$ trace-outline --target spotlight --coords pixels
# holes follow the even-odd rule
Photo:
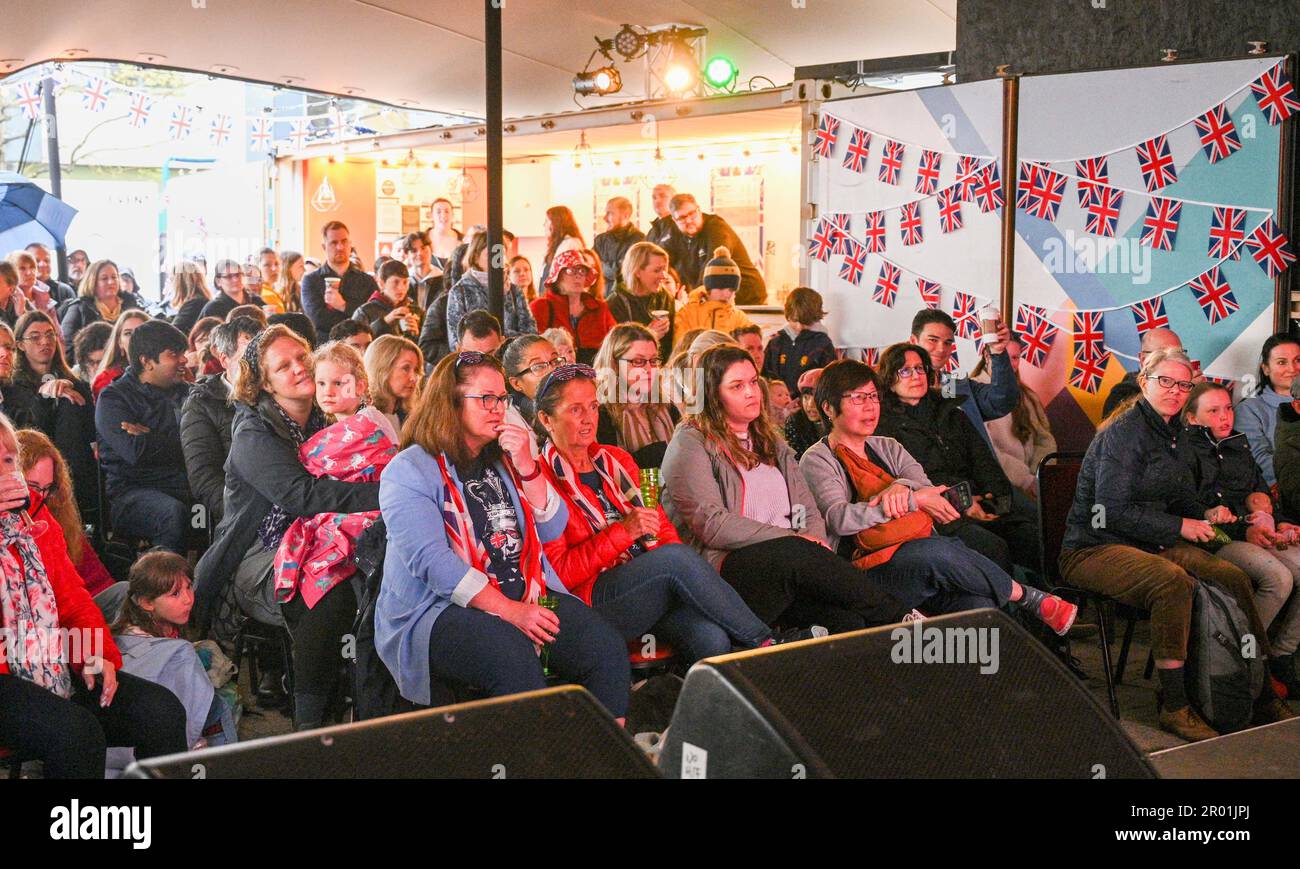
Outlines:
[[[674,61],[667,68],[664,75],[664,84],[671,93],[679,94],[688,90],[694,85],[696,78],[696,73],[693,68],[679,61]]]
[[[617,70],[611,65],[592,71],[586,71],[576,74],[573,80],[573,87],[576,94],[581,95],[603,95],[615,93],[621,90],[622,86],[621,76]]]
[[[728,58],[724,56],[715,56],[706,63],[704,70],[704,81],[710,87],[718,90],[729,88],[735,81],[738,75],[738,70],[735,64]]]
[[[646,44],[646,38],[635,30],[625,23],[613,39],[613,48],[627,61],[634,59],[644,52]]]

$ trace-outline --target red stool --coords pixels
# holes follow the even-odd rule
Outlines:
[[[640,639],[635,639],[628,642],[629,663],[634,681],[669,671],[675,657],[675,652],[669,644],[656,640],[648,651]]]

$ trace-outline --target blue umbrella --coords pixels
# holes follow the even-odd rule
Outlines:
[[[39,243],[52,247],[62,246],[69,226],[77,211],[19,174],[0,171],[0,255],[6,252],[23,248],[31,243]]]

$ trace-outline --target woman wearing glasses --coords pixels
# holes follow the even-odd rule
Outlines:
[[[1182,351],[1158,350],[1146,357],[1137,380],[1142,396],[1131,409],[1110,417],[1091,442],[1081,467],[1074,501],[1069,514],[1060,557],[1061,576],[1067,582],[1150,612],[1152,648],[1160,684],[1160,728],[1192,742],[1218,735],[1190,705],[1184,687],[1183,663],[1186,659],[1195,582],[1211,582],[1231,594],[1247,616],[1261,653],[1270,655],[1268,637],[1255,606],[1249,577],[1238,567],[1198,547],[1216,536],[1198,500],[1190,469],[1178,459],[1176,444],[1183,427],[1181,417],[1193,385],[1193,366]],[[1255,724],[1293,717],[1267,681],[1255,708]]]
[[[629,669],[624,642],[610,625],[566,590],[542,545],[563,535],[569,512],[531,451],[527,431],[505,419],[508,398],[502,366],[490,356],[470,352],[445,357],[437,365],[403,435],[404,450],[387,466],[380,483],[380,503],[387,527],[388,548],[375,620],[377,651],[396,680],[402,696],[415,703],[430,704],[433,679],[468,684],[494,697],[546,687],[540,653],[546,645],[550,664],[562,679],[584,685],[618,719],[626,713],[629,693]]]
[[[866,578],[890,590],[903,604],[933,614],[999,607],[1011,600],[1062,634],[1077,614],[1077,606],[1015,582],[1001,568],[955,539],[934,534],[934,523],[952,521],[959,515],[943,496],[944,487],[932,485],[918,462],[894,439],[875,435],[881,412],[880,380],[868,365],[854,360],[838,360],[824,368],[818,383],[815,397],[823,418],[830,420],[830,434],[813,445],[800,460],[801,471],[826,520],[828,544],[866,573]]]
[[[701,406],[678,427],[664,457],[662,503],[684,541],[694,546],[766,624],[788,626],[823,624],[833,633],[898,622],[917,615],[881,587],[864,580],[862,573],[827,548],[825,523],[792,452],[763,411],[764,396],[757,368],[747,351],[736,345],[719,345],[702,353],[699,364],[702,370]]]
[[[246,284],[245,268],[236,261],[229,259],[217,260],[214,273],[216,286],[222,292],[213,298],[201,309],[200,318],[212,316],[224,320],[234,308],[244,305],[254,305],[261,309],[263,301],[257,291],[260,287],[260,271],[257,284]]]
[[[526,427],[532,427],[535,416],[534,398],[542,380],[553,370],[571,360],[555,348],[550,341],[539,335],[525,335],[517,338],[505,345],[501,355],[511,396],[512,409],[519,414],[519,421]]]
[[[115,322],[122,311],[132,309],[145,309],[139,297],[123,289],[118,270],[115,264],[108,260],[100,260],[90,264],[81,280],[77,299],[68,305],[62,316],[61,327],[64,347],[72,347],[76,333],[84,326],[97,321]]]
[[[596,438],[599,443],[613,445],[629,453],[639,467],[656,468],[662,464],[664,452],[681,417],[680,411],[669,401],[661,371],[658,342],[652,330],[638,323],[622,323],[609,332],[595,358],[599,392],[602,399]]]
[[[604,300],[590,291],[597,280],[597,272],[588,262],[580,250],[568,250],[556,255],[545,281],[545,293],[530,305],[538,331],[544,331],[553,327],[562,327],[573,337],[577,360],[590,365],[606,334],[617,324]]]
[[[565,500],[569,518],[562,537],[544,544],[546,553],[568,590],[586,602],[611,623],[625,640],[635,640],[657,629],[682,652],[688,665],[703,657],[824,634],[800,629],[778,638],[745,604],[741,598],[696,551],[684,546],[662,507],[646,507],[639,490],[640,468],[627,451],[597,442],[598,401],[595,370],[585,365],[564,365],[545,377],[537,394],[538,426],[548,437],[541,458],[545,471]]]

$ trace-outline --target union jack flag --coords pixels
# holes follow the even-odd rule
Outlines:
[[[916,286],[922,300],[926,307],[935,310],[939,310],[942,288],[940,284],[921,277],[916,277]]]
[[[940,174],[942,156],[940,152],[931,150],[923,150],[918,167],[915,188],[916,192],[928,195],[934,193],[937,188]]]
[[[1107,157],[1103,156],[1082,159],[1076,162],[1076,172],[1078,176],[1077,187],[1077,193],[1080,206],[1086,208],[1093,198],[1098,185],[1109,184],[1109,175]]]
[[[923,239],[922,219],[919,210],[920,202],[912,202],[902,205],[900,211],[900,227],[903,243],[909,246],[921,243]]]
[[[1002,187],[1002,182],[999,165],[995,162],[988,165],[978,173],[978,179],[971,193],[982,212],[986,213],[994,211],[1004,205],[1004,199]]]
[[[1020,304],[1017,309],[1014,323],[1015,331],[1020,332],[1029,331],[1038,320],[1047,319],[1047,311],[1044,307],[1027,304]]]
[[[1241,246],[1245,239],[1244,226],[1245,210],[1226,207],[1214,207],[1209,234],[1208,256],[1221,260],[1227,258],[1239,260]]]
[[[1232,395],[1236,384],[1234,380],[1227,378],[1205,375],[1205,380],[1213,383],[1225,389]]]
[[[846,168],[858,173],[863,172],[866,166],[871,138],[871,133],[865,129],[854,128],[847,146],[842,165]]]
[[[111,90],[109,83],[102,78],[95,76],[91,76],[83,90],[83,105],[92,112],[99,112],[106,107],[109,94]]]
[[[849,253],[849,244],[851,240],[850,227],[850,213],[831,213],[827,215],[832,228],[832,254],[843,255]]]
[[[1018,333],[1022,341],[1022,350],[1023,358],[1030,364],[1036,367],[1042,368],[1048,356],[1060,328],[1044,316],[1035,319],[1031,327]]]
[[[886,230],[885,213],[881,211],[866,212],[864,230],[865,246],[870,253],[878,253],[886,251]]]
[[[821,119],[817,130],[813,147],[813,152],[820,157],[829,157],[837,140],[840,123],[838,119],[828,114],[824,114]]]
[[[977,174],[979,167],[979,158],[974,156],[960,155],[958,162],[957,174],[954,184],[956,191],[956,198],[961,201],[970,201],[977,181]]]
[[[1114,238],[1123,201],[1124,195],[1121,189],[1097,183],[1095,192],[1085,206],[1087,213],[1086,230],[1091,233],[1108,238]]]
[[[25,117],[29,120],[35,120],[39,118],[42,98],[40,84],[32,82],[22,82],[17,85],[18,98],[17,102],[22,109]]]
[[[269,118],[255,118],[252,122],[250,129],[250,147],[254,150],[269,150],[272,144],[273,134],[273,120]]]
[[[1154,249],[1173,251],[1180,220],[1182,201],[1153,197],[1149,201],[1139,242]]]
[[[892,185],[898,185],[906,147],[902,143],[892,140],[886,140],[878,174],[879,180],[884,183]]]
[[[1228,283],[1222,276],[1220,268],[1216,265],[1187,284],[1192,290],[1199,305],[1211,325],[1215,324],[1240,308]]]
[[[300,119],[292,121],[290,135],[294,148],[299,149],[303,148],[305,145],[310,133],[310,122],[306,119]]]
[[[220,114],[211,121],[209,136],[214,145],[220,146],[224,145],[226,139],[233,135],[233,123],[228,115]]]
[[[963,220],[960,200],[958,196],[957,185],[953,185],[940,191],[937,196],[939,211],[939,219],[942,232],[946,234],[953,232],[963,227]]]
[[[1017,208],[1025,209],[1029,213],[1040,218],[1055,221],[1063,198],[1067,177],[1045,167],[1034,164],[1021,164],[1018,188]]]
[[[808,255],[812,258],[823,262],[827,262],[833,250],[833,243],[832,238],[836,231],[824,217],[818,223],[816,228],[808,243]]]
[[[1216,163],[1242,148],[1242,143],[1224,104],[1220,104],[1195,120],[1194,124],[1202,146],[1211,164]]]
[[[893,308],[900,285],[901,275],[900,268],[888,261],[884,261],[873,293],[873,300],[889,308]]]
[[[1300,101],[1297,100],[1292,81],[1280,63],[1263,74],[1250,86],[1261,111],[1271,125],[1276,125],[1300,109]]]
[[[879,363],[881,348],[875,347],[863,348],[863,362],[874,369]]]
[[[952,315],[955,322],[958,337],[973,341],[979,335],[979,324],[977,320],[977,300],[975,296],[959,291],[955,291]]]
[[[943,370],[942,374],[955,374],[960,370],[960,366],[957,350],[955,346]]]
[[[178,141],[188,138],[192,131],[193,121],[190,107],[178,104],[173,111],[171,118],[168,123],[172,139]]]
[[[1090,358],[1100,356],[1103,352],[1104,334],[1102,326],[1102,311],[1076,311],[1073,316],[1073,329],[1076,358],[1082,356]]]
[[[1149,298],[1129,307],[1133,313],[1139,337],[1143,336],[1152,329],[1169,327],[1169,321],[1164,309],[1162,297]]]
[[[1245,243],[1251,254],[1269,278],[1274,278],[1289,267],[1296,258],[1285,235],[1271,216],[1248,236]]]
[[[143,128],[148,122],[152,109],[152,99],[144,94],[136,94],[132,96],[128,112],[128,121],[133,128]]]
[[[1153,192],[1177,181],[1177,172],[1168,144],[1166,135],[1162,134],[1136,146],[1140,169],[1148,191]]]
[[[856,286],[860,285],[866,264],[868,253],[865,247],[850,239],[851,250],[843,260],[839,274],[841,278]]]
[[[1096,393],[1104,377],[1106,365],[1109,359],[1109,352],[1102,350],[1095,356],[1081,356],[1076,354],[1074,358],[1074,365],[1070,380],[1071,386],[1091,394]]]

